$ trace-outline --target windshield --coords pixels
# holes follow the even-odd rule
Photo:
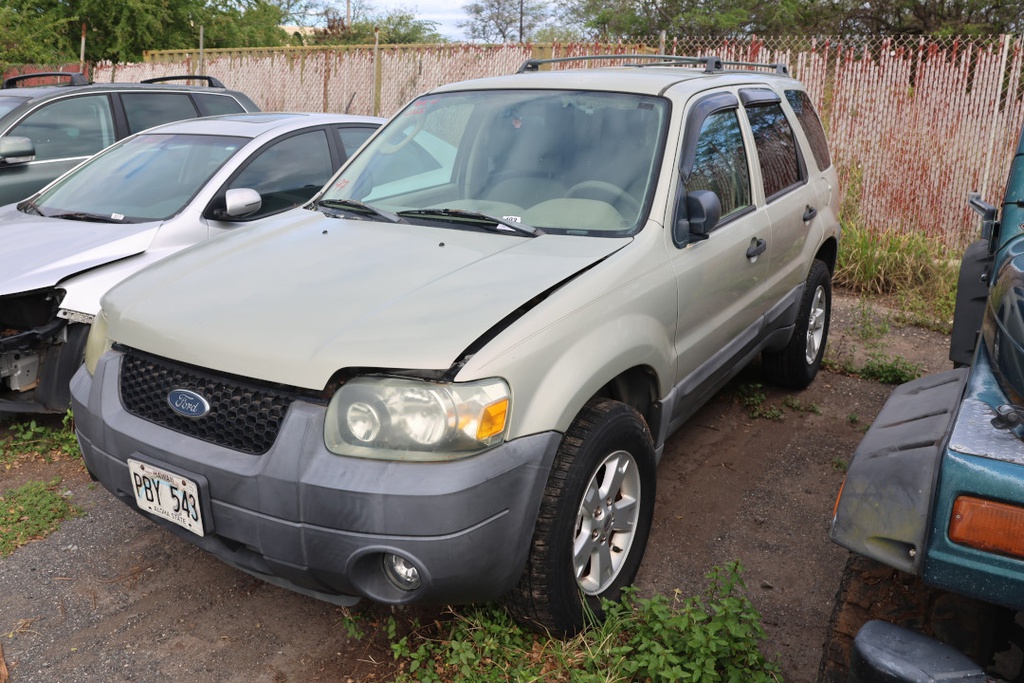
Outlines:
[[[634,232],[642,226],[660,160],[668,108],[666,101],[652,96],[600,92],[513,90],[432,94],[416,100],[390,122],[331,183],[321,200],[354,200],[416,223],[448,217],[461,217],[463,212],[475,212],[542,229],[546,233],[618,236]]]
[[[224,136],[142,134],[130,139],[89,160],[40,196],[34,204],[34,209],[42,215],[75,218],[90,217],[128,223],[164,220],[179,213],[221,166],[248,141],[244,138]]]

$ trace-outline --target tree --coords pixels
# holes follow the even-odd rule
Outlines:
[[[461,21],[456,25],[463,30],[468,39],[491,43],[523,42],[543,26],[551,15],[545,0],[476,0],[462,7],[471,19],[467,21]]]
[[[29,64],[58,64],[66,62],[77,61],[77,55],[71,50],[67,40],[66,26],[69,21],[49,11],[24,12],[9,6],[0,7],[0,26],[5,27],[0,33],[0,73],[12,65]]]
[[[437,22],[417,19],[411,11],[399,8],[380,14],[372,14],[354,13],[351,25],[346,25],[345,17],[337,10],[330,9],[324,15],[324,27],[318,28],[308,43],[321,45],[339,44],[358,45],[374,44],[376,37],[383,44],[441,43],[448,41],[436,31]],[[379,36],[374,34],[379,30]]]

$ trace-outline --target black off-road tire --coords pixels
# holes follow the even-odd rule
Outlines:
[[[818,683],[846,683],[853,640],[862,625],[870,620],[878,619],[922,633],[950,645],[984,667],[992,666],[995,653],[1007,647],[1007,638],[1013,626],[1013,612],[990,604],[928,586],[920,579],[851,552],[848,558],[833,609],[820,663]]]
[[[767,381],[781,387],[798,390],[806,388],[814,379],[820,367],[827,341],[832,307],[832,282],[831,273],[826,264],[819,260],[814,260],[808,274],[793,335],[786,347],[779,351],[762,353],[762,368]],[[812,338],[817,341],[812,356],[809,360],[809,345]]]
[[[556,455],[545,489],[525,570],[518,584],[505,598],[506,606],[518,621],[529,628],[561,637],[577,634],[592,617],[601,619],[600,598],[619,600],[622,588],[632,583],[644,553],[652,522],[656,488],[656,462],[651,434],[642,416],[631,407],[613,400],[593,400],[587,404],[567,431]],[[585,594],[576,575],[574,549],[581,519],[585,523],[596,518],[582,514],[584,498],[595,479],[606,472],[601,466],[611,455],[633,472],[623,478],[627,485],[611,494],[626,492],[619,503],[635,500],[636,515],[630,542],[619,556],[619,564],[607,583],[598,585],[599,593]],[[617,537],[606,545],[613,547],[622,539]],[[620,525],[625,513],[620,511]]]

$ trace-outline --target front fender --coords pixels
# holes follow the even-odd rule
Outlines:
[[[853,551],[910,574],[921,575],[933,506],[933,499],[943,453],[963,395],[968,369],[963,368],[921,378],[897,387],[856,449],[838,499],[830,533],[832,541]]]

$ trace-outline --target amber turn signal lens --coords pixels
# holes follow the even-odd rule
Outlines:
[[[960,496],[955,501],[949,527],[949,537],[951,541],[986,551],[1024,557],[1024,508],[969,496]]]

